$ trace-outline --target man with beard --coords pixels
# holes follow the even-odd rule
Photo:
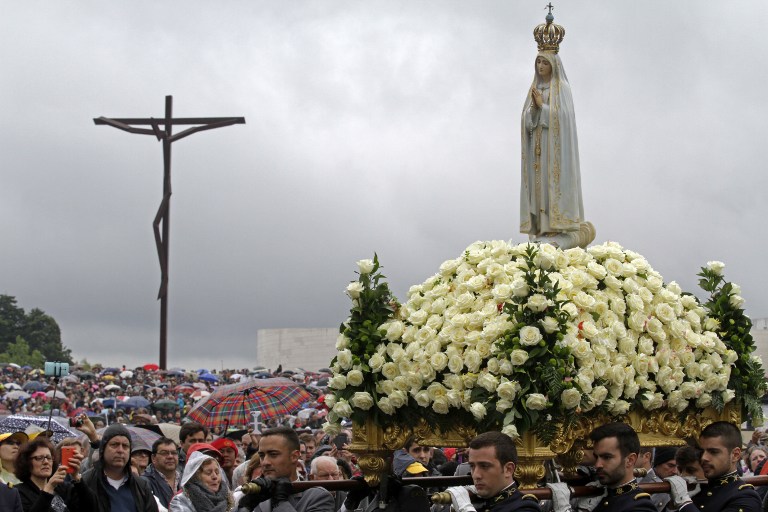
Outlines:
[[[720,421],[711,424],[701,431],[699,445],[703,451],[701,458],[701,466],[709,484],[693,497],[688,493],[686,480],[679,476],[671,476],[665,479],[671,484],[671,506],[682,512],[715,511],[722,512],[758,512],[762,510],[761,500],[753,486],[745,483],[738,475],[737,465],[741,457],[742,437],[738,427],[728,422]]]
[[[99,461],[87,472],[83,475],[82,479],[85,484],[95,496],[99,512],[158,512],[157,504],[147,481],[133,474],[130,468],[131,440],[129,431],[120,424],[113,424],[104,431],[99,449]]]
[[[641,492],[633,474],[640,447],[640,443],[637,433],[626,423],[611,423],[599,427],[592,431],[589,437],[594,444],[593,451],[595,459],[594,465],[598,482],[607,489],[594,507],[595,499],[586,499],[576,500],[575,511],[616,512],[658,512],[649,494]]]
[[[298,480],[297,464],[300,454],[299,448],[300,442],[297,433],[289,427],[276,427],[263,432],[258,453],[261,460],[262,476],[252,482],[259,486],[259,492],[244,495],[237,506],[248,511],[269,512],[334,512],[334,498],[327,490],[317,487],[298,493],[292,493],[292,482]]]

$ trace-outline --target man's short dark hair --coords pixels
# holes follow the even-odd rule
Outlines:
[[[595,429],[590,433],[589,437],[594,444],[606,438],[617,438],[619,449],[622,457],[626,457],[632,453],[639,454],[640,448],[640,442],[637,434],[632,427],[625,423],[617,422],[603,425]]]
[[[310,442],[314,444],[316,444],[315,437],[310,433],[304,432],[298,436],[301,442],[305,443]]]
[[[153,443],[151,451],[153,455],[157,454],[159,447],[163,445],[173,444],[175,449],[178,449],[178,446],[175,441],[169,438],[165,437],[161,437]]]
[[[182,444],[184,443],[188,436],[193,435],[199,432],[203,432],[205,437],[207,437],[209,432],[207,428],[199,423],[193,422],[189,422],[182,425],[179,431],[179,438]]]
[[[517,450],[513,440],[508,435],[495,431],[490,431],[478,435],[469,442],[469,449],[481,449],[487,447],[494,447],[496,456],[502,467],[509,462],[513,462],[516,466],[518,462]]]
[[[709,425],[703,429],[700,435],[700,438],[712,438],[721,437],[724,445],[730,450],[741,447],[743,443],[740,430],[737,426],[729,422],[723,421],[718,421]]]
[[[701,451],[691,446],[687,445],[682,447],[677,450],[675,457],[675,461],[678,467],[683,467],[689,464],[696,463],[700,463]]]
[[[262,434],[262,439],[272,436],[279,436],[284,438],[288,444],[289,450],[294,451],[300,449],[300,443],[298,434],[292,428],[284,426],[280,426],[265,430]]]

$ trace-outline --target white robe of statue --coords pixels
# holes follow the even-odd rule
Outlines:
[[[522,113],[522,173],[520,211],[520,231],[529,235],[530,240],[553,241],[566,238],[557,234],[568,233],[571,237],[583,227],[584,217],[575,116],[570,87],[561,60],[555,53],[544,51],[537,54],[551,64],[551,73],[548,80],[539,73],[539,66],[535,64],[535,75],[532,87],[539,91],[544,104],[537,109],[533,97],[536,93],[529,91]]]

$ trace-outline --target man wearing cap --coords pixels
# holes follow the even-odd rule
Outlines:
[[[267,512],[334,512],[334,498],[326,489],[317,487],[298,493],[292,493],[292,482],[298,480],[297,465],[299,458],[299,438],[295,431],[289,427],[276,427],[263,432],[258,451],[264,476],[252,481],[260,487],[257,493],[245,494],[237,506],[248,511]]]
[[[0,480],[5,483],[15,485],[21,483],[14,473],[16,459],[18,455],[20,446],[24,443],[28,441],[28,436],[24,432],[0,433]]]
[[[673,447],[659,447],[654,450],[653,457],[652,467],[645,476],[638,480],[638,483],[659,483],[664,481],[663,479],[673,475],[679,474],[675,458],[677,449]],[[660,512],[665,509],[670,499],[669,493],[654,493],[651,497],[654,504]]]
[[[158,507],[148,482],[142,478],[133,475],[130,468],[131,440],[129,431],[122,424],[113,424],[103,432],[99,452],[99,461],[87,472],[83,475],[82,480],[95,496],[99,512],[158,512]]]
[[[220,452],[222,458],[221,461],[221,467],[225,474],[230,488],[233,488],[232,482],[232,477],[234,469],[236,466],[236,459],[238,452],[237,446],[232,439],[225,437],[220,437],[212,442],[211,446]]]

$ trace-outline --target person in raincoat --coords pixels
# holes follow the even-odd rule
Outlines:
[[[199,451],[191,453],[184,470],[181,481],[182,490],[174,496],[169,505],[169,512],[228,512],[234,509],[234,502],[228,486],[223,482],[221,469],[216,459]]]

